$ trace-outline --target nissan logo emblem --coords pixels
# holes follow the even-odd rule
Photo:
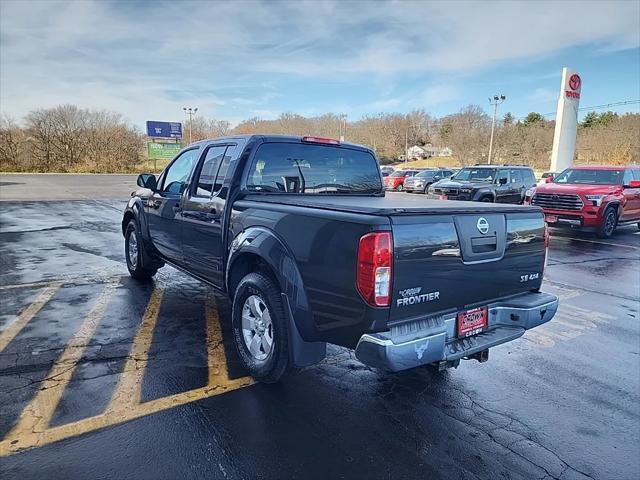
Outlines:
[[[486,234],[489,230],[489,224],[487,220],[483,217],[480,217],[477,222],[477,227],[478,231],[482,234]]]

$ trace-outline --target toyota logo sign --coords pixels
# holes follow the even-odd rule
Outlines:
[[[569,85],[571,89],[575,91],[579,89],[581,85],[581,79],[579,75],[577,74],[572,74],[569,80]]]
[[[480,217],[477,222],[477,227],[478,231],[482,234],[486,234],[489,230],[489,224],[487,220],[483,217]]]

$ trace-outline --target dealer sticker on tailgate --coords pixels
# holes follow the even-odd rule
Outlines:
[[[468,337],[479,333],[487,327],[487,307],[481,307],[469,310],[458,313],[458,337]]]

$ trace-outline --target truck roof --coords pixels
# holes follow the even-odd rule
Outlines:
[[[247,142],[253,139],[259,139],[266,142],[272,141],[291,142],[301,143],[303,138],[308,137],[312,137],[313,135],[298,136],[290,135],[268,134],[245,134],[241,135],[236,135],[221,137],[215,137],[202,140],[193,143],[188,146],[191,146],[205,144],[214,141],[223,141],[244,140]],[[363,150],[372,151],[369,147],[359,144],[344,142],[340,142],[340,146],[344,146]],[[319,145],[324,145],[321,143],[313,143]],[[326,145],[333,146],[331,143]],[[337,139],[331,139],[338,141]]]

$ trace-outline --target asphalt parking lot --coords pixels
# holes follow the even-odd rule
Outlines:
[[[238,366],[228,334],[229,304],[203,285],[166,266],[149,285],[130,280],[124,262],[120,214],[136,179],[128,176],[1,175],[0,180],[0,477],[10,479],[48,479],[301,478],[558,479],[637,479],[640,466],[640,232],[635,226],[621,229],[608,241],[586,234],[554,231],[544,289],[561,296],[561,307],[555,319],[511,343],[492,349],[489,363],[463,362],[460,367],[438,374],[424,368],[391,375],[364,366],[346,349],[330,347],[328,359],[276,385],[255,384]]]

